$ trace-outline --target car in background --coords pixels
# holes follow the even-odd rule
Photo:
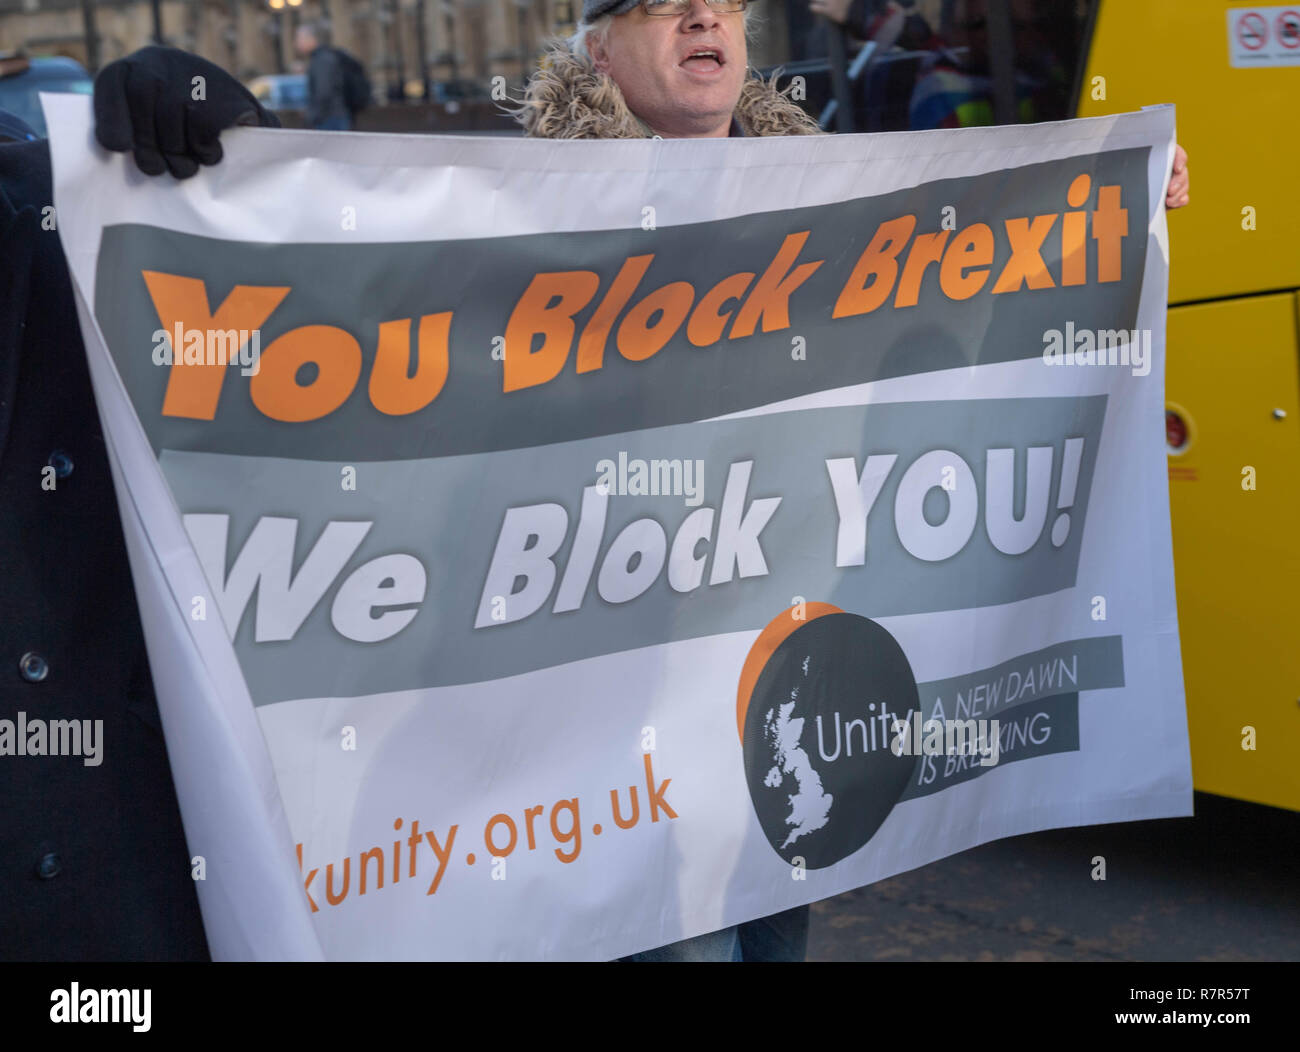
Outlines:
[[[297,74],[275,74],[258,76],[248,82],[247,87],[262,106],[271,111],[298,110],[306,111],[308,101],[308,82],[306,73]]]
[[[13,114],[42,137],[48,136],[39,97],[39,92],[93,94],[93,82],[86,70],[74,59],[61,56],[33,57],[12,53],[0,53],[0,109]]]

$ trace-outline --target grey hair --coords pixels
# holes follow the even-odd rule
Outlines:
[[[590,37],[602,42],[607,35],[613,20],[614,15],[606,14],[598,17],[593,23],[580,22],[575,32],[569,40],[569,47],[574,55],[587,62],[591,63],[591,57],[587,48],[587,42]]]
[[[591,59],[587,46],[588,39],[603,41],[612,25],[615,16],[611,14],[601,15],[591,23],[579,22],[575,32],[568,40],[569,49],[577,57],[589,63]],[[751,1],[744,9],[744,26],[746,41],[753,41],[759,19],[753,15],[754,6]]]

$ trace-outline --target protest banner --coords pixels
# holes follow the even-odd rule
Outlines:
[[[189,847],[203,861],[199,895],[215,958],[613,958],[827,897],[997,838],[1053,827],[1191,814],[1191,783],[1172,570],[1162,409],[1168,253],[1163,201],[1174,145],[1173,109],[1029,127],[795,139],[567,142],[234,130],[223,162],[184,183],[141,176],[126,158],[92,148],[90,101],[48,97],[59,220],[112,464]]]

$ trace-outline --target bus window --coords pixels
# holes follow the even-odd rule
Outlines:
[[[914,129],[979,126],[996,124],[995,82],[1000,69],[1009,67],[1014,79],[1013,123],[1063,120],[1072,116],[1075,85],[1083,57],[1085,31],[1095,0],[1045,3],[1034,0],[956,0],[944,14],[950,14],[948,35],[938,39],[918,76],[909,105],[909,126]],[[1010,48],[1000,47],[996,23],[1000,6],[1009,17]]]

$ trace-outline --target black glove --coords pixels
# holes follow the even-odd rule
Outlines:
[[[120,152],[133,151],[136,164],[147,175],[160,175],[167,169],[179,180],[197,173],[199,164],[214,165],[222,159],[219,132],[234,125],[281,127],[277,117],[262,107],[247,89],[223,69],[197,55],[172,47],[148,46],[108,65],[99,73],[94,82],[95,137],[104,148]],[[202,98],[195,98],[194,77],[203,77]]]

